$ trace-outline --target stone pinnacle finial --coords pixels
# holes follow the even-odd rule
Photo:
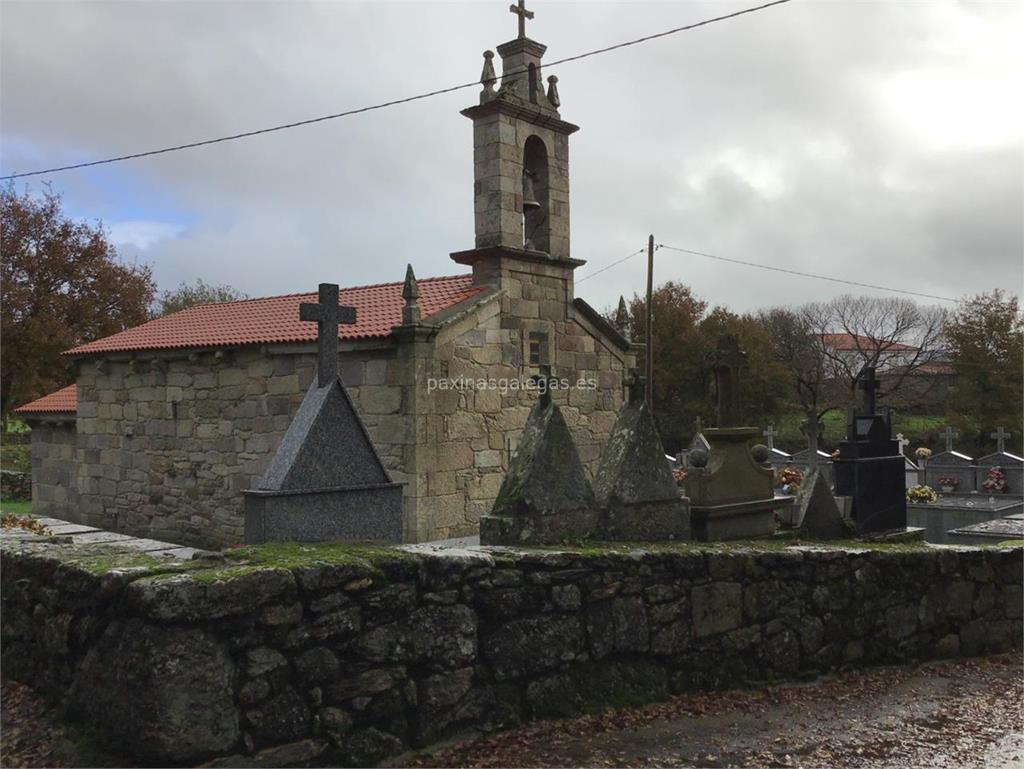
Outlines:
[[[402,291],[402,296],[405,301],[402,318],[404,324],[411,324],[418,323],[421,318],[421,313],[418,304],[419,290],[417,281],[411,264],[408,264],[404,283]]]
[[[628,341],[630,340],[629,321],[629,315],[627,306],[623,296],[620,295],[617,309],[614,318],[614,324],[617,331]]]
[[[493,64],[494,52],[490,50],[486,50],[483,54],[484,60],[480,81],[484,87],[480,97],[481,104],[491,100],[495,95],[494,87],[497,81],[494,65]]]
[[[548,84],[547,98],[550,104],[555,108],[559,108],[561,103],[557,88],[558,76],[552,75],[547,78]]]

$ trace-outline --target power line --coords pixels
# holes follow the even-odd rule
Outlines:
[[[961,304],[962,300],[941,296],[849,280],[828,276],[729,258],[698,251],[670,246],[665,244],[659,244],[660,248],[703,257],[716,260],[766,270],[865,288],[885,291],[919,297],[957,303]]]
[[[216,138],[187,143],[158,149],[46,169],[3,176],[0,180],[10,180],[107,164],[201,147],[299,127],[382,109],[445,94],[480,85],[479,79],[471,82],[451,86],[407,97],[322,116]],[[790,2],[790,0],[774,0],[767,3],[720,16],[557,60],[543,65],[545,69],[624,48],[755,12]],[[502,79],[514,79],[528,74],[528,68],[523,68],[503,74]]]
[[[598,270],[589,273],[575,281],[576,285],[588,279],[613,268],[614,267],[638,255],[645,253],[646,249],[640,249]]]

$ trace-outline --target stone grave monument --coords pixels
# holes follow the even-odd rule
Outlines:
[[[629,385],[629,396],[619,413],[600,460],[594,483],[594,492],[602,513],[598,538],[614,541],[657,541],[690,539],[690,518],[688,502],[682,498],[676,484],[649,406],[644,397],[645,378],[634,375]]]
[[[267,470],[254,489],[245,492],[245,542],[250,544],[277,541],[371,540],[393,542],[402,541],[402,485],[392,482],[349,398],[338,371],[338,325],[355,323],[355,308],[339,306],[339,292],[336,284],[319,284],[319,302],[300,305],[300,320],[318,322],[318,379],[311,385]]]
[[[879,385],[874,368],[865,366],[861,373],[859,387],[864,391],[864,400],[862,409],[850,408],[846,439],[840,442],[838,459],[833,461],[836,494],[851,497],[851,517],[858,533],[862,535],[907,529],[907,517],[904,462],[897,443],[891,436],[891,411],[880,415],[876,409],[876,391]]]
[[[776,432],[773,425],[770,425],[761,433],[766,440],[766,444],[769,450],[769,456],[767,462],[776,470],[784,468],[793,464],[792,455],[779,449],[774,446],[774,439]]]
[[[929,458],[925,466],[925,484],[944,493],[970,494],[977,489],[977,470],[973,458],[954,450],[953,445],[957,433],[950,425],[944,430],[945,450]],[[955,482],[950,487],[943,483],[943,479],[951,479]],[[946,485],[949,491],[943,490]]]
[[[999,427],[989,436],[997,441],[997,451],[978,459],[976,463],[977,469],[977,487],[980,494],[990,493],[984,486],[987,474],[993,468],[998,468],[1004,477],[1006,485],[1005,491],[1000,493],[1018,497],[1024,496],[1024,458],[1006,451],[1004,442],[1011,436],[1003,427]]]
[[[843,517],[831,488],[830,479],[825,475],[823,463],[819,462],[818,439],[822,426],[818,419],[813,415],[800,427],[808,439],[808,462],[803,481],[796,498],[793,515],[793,523],[800,528],[801,532],[815,539],[837,539],[847,533],[847,524]]]
[[[753,445],[760,432],[758,428],[739,426],[740,408],[738,389],[738,373],[746,364],[746,354],[740,351],[735,336],[722,337],[711,359],[716,381],[718,401],[718,427],[701,431],[709,447],[707,450],[695,449],[688,454],[689,474],[685,485],[691,500],[691,524],[694,538],[705,541],[749,538],[772,535],[775,530],[775,509],[792,501],[791,497],[775,497],[773,471],[764,465],[769,455],[769,449],[762,444]]]
[[[528,416],[519,442],[490,513],[480,517],[480,539],[482,545],[499,545],[524,546],[552,544],[595,537],[598,530],[599,510],[570,432],[559,408],[552,400],[550,367],[543,365],[540,380],[544,382],[540,397]]]

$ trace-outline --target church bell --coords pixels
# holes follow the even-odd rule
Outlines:
[[[523,203],[522,205],[524,214],[530,211],[534,211],[540,208],[541,204],[536,198],[534,190],[534,172],[528,170],[524,170],[523,175]]]

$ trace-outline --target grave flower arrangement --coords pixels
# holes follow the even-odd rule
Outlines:
[[[906,489],[906,498],[908,502],[923,503],[933,503],[937,502],[939,498],[937,493],[929,486],[925,485],[917,485]]]
[[[941,476],[937,478],[938,485],[945,491],[955,491],[960,482],[959,478],[952,476]]]
[[[982,486],[986,491],[993,492],[998,492],[1005,493],[1008,489],[1008,484],[1005,475],[999,467],[994,467],[987,471],[985,480],[983,481]]]
[[[915,457],[919,460],[926,460],[932,456],[932,450],[926,447],[918,447],[914,453]]]
[[[677,468],[672,470],[672,475],[675,482],[678,487],[683,485],[688,474],[685,468]]]
[[[782,487],[783,492],[788,494],[793,493],[799,489],[803,481],[803,475],[799,469],[792,467],[787,467],[778,472],[778,485]]]

